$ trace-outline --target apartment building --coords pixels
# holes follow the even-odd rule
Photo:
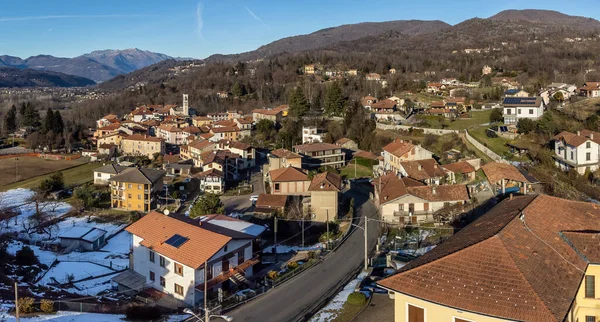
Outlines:
[[[254,167],[256,163],[256,159],[255,148],[248,144],[237,141],[231,140],[223,140],[218,143],[218,149],[224,150],[228,150],[235,154],[239,155],[239,158],[237,160],[237,166],[238,170],[246,170]]]
[[[159,138],[146,135],[136,134],[125,137],[121,140],[121,152],[126,155],[145,156],[151,159],[153,158],[155,153],[164,154],[165,152],[165,141]]]
[[[298,168],[302,168],[302,156],[286,149],[280,149],[274,150],[268,155],[269,163],[269,170],[274,170],[291,166]]]
[[[342,148],[336,145],[327,143],[314,143],[308,144],[297,145],[293,147],[295,152],[303,156],[303,168],[317,168],[325,166],[329,166],[335,168],[342,168],[345,164],[345,154],[342,150]]]
[[[109,179],[111,192],[111,207],[123,210],[147,212],[157,207],[157,195],[163,188],[163,180],[165,175],[165,171],[145,168],[128,168],[121,171]]]
[[[385,171],[392,171],[398,174],[401,170],[400,162],[407,161],[415,161],[419,160],[430,159],[433,157],[433,153],[425,149],[419,145],[415,145],[407,141],[397,139],[385,146],[384,145],[382,154],[383,158],[383,167]]]
[[[223,172],[214,168],[208,170],[194,175],[194,176],[200,180],[200,188],[204,193],[221,194],[225,191],[225,181]]]

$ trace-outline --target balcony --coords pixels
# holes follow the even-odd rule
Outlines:
[[[246,261],[241,264],[222,273],[208,280],[206,288],[209,289],[217,285],[226,281],[237,274],[244,274],[244,271],[252,266],[256,265],[259,261],[258,257],[255,257]],[[196,290],[203,291],[205,287],[203,283],[196,285]]]

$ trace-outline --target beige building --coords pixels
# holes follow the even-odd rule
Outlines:
[[[129,136],[122,139],[121,144],[121,150],[123,154],[128,155],[142,156],[142,155],[146,156],[151,159],[152,159],[155,153],[164,154],[165,152],[165,143],[162,139],[145,135],[138,134],[134,134]]]
[[[600,210],[595,204],[561,199],[544,195],[528,195],[507,198],[474,222],[424,255],[402,267],[398,273],[379,282],[380,286],[388,289],[394,300],[394,320],[400,322],[453,321],[501,321],[580,322],[597,321],[600,316],[600,289],[594,279],[600,273],[600,256],[598,250],[600,223]]]
[[[510,193],[515,193],[526,194],[532,190],[531,183],[514,165],[496,162],[490,162],[481,167],[488,181],[494,192],[503,194]]]
[[[288,195],[302,195],[307,196],[310,194],[308,190],[310,186],[311,181],[303,170],[289,166],[288,167],[269,171],[269,177],[271,194]]]
[[[127,134],[119,132],[117,132],[101,137],[100,136],[97,140],[97,146],[108,145],[106,144],[120,146],[123,138],[128,136]]]
[[[256,109],[254,110],[253,111],[253,118],[256,123],[260,122],[259,121],[264,119],[269,120],[277,124],[281,122],[283,115],[283,111],[276,109]]]
[[[293,147],[295,152],[303,156],[303,168],[317,168],[327,166],[339,169],[345,165],[345,154],[340,146],[328,143],[311,143],[307,144],[297,145]]]
[[[304,66],[304,74],[311,75],[315,74],[315,65],[313,64],[309,64]]]
[[[332,173],[325,172],[315,175],[308,189],[310,193],[311,201],[311,213],[315,215],[312,218],[313,221],[321,222],[334,221],[337,219],[339,208],[339,195],[342,189],[342,179],[340,175]]]
[[[384,158],[383,162],[383,166],[386,171],[392,171],[396,173],[400,173],[400,162],[407,161],[413,161],[426,159],[430,159],[433,157],[433,153],[423,148],[419,145],[414,145],[410,142],[399,139],[396,139],[391,143],[383,147],[382,157]]]
[[[302,168],[302,156],[286,149],[278,149],[273,151],[268,155],[269,163],[269,170],[276,170],[281,168],[285,168],[290,166],[298,168]]]

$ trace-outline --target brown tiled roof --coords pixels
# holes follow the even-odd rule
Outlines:
[[[378,156],[370,152],[362,150],[357,150],[353,155],[353,157],[357,157],[362,158],[373,160],[378,160]]]
[[[377,284],[400,293],[456,309],[478,313],[510,320],[529,321],[564,321],[578,291],[589,261],[597,260],[598,246],[597,233],[600,229],[600,207],[596,204],[566,200],[544,195],[535,196],[529,195],[508,198],[454,236],[400,269],[399,273],[383,280]]]
[[[495,184],[502,179],[506,179],[514,181],[522,182],[527,183],[529,182],[514,165],[496,162],[491,162],[486,164],[481,167],[489,182]]]
[[[231,120],[221,120],[223,121],[219,121],[212,124],[214,128],[215,126],[232,127],[237,126],[237,123]]]
[[[340,175],[335,173],[323,172],[325,173],[320,173],[314,176],[309,187],[308,191],[341,191],[342,187],[342,179]]]
[[[228,146],[230,148],[241,150],[247,150],[252,148],[253,147],[249,144],[244,143],[242,142],[231,140],[222,140],[218,142],[224,146]]]
[[[425,186],[425,184],[421,182],[416,180],[409,177],[403,177],[401,179],[405,186],[405,187],[409,188],[410,187],[414,187]]]
[[[411,143],[407,141],[399,140],[401,139],[397,139],[395,140],[389,144],[383,147],[383,150],[397,157],[401,157],[412,150],[415,146]]]
[[[162,142],[162,139],[159,138],[146,135],[138,134],[134,134],[127,137],[124,137],[123,140],[140,141],[158,142]]]
[[[226,159],[235,159],[240,157],[239,155],[228,150],[214,150],[212,151],[208,151],[201,153],[201,157],[203,161],[203,165],[206,165],[215,162],[219,164],[224,164]]]
[[[112,123],[108,125],[98,128],[98,130],[105,131],[109,131],[116,130],[121,126],[120,123],[116,122],[118,123]]]
[[[420,186],[408,187],[407,190],[408,193],[415,196],[428,201],[440,201],[438,202],[447,201],[464,201],[469,200],[469,197],[466,185],[442,185],[438,186]]]
[[[266,115],[274,115],[278,114],[282,112],[281,110],[269,109],[256,109],[251,112]]]
[[[442,165],[443,168],[451,172],[464,174],[474,172],[476,171],[474,167],[469,163],[465,161],[461,161],[453,163],[450,164]]]
[[[409,177],[418,180],[424,180],[439,177],[443,177],[447,174],[445,172],[437,162],[435,159],[423,159],[425,160],[409,161],[404,161],[399,163],[404,169]]]
[[[291,166],[287,167],[269,171],[269,173],[272,181],[275,182],[304,181],[310,181],[306,173],[301,170]]]
[[[389,173],[373,180],[376,188],[379,192],[379,199],[382,204],[400,197],[407,194],[406,186],[403,180],[399,179],[398,176],[393,173]]]
[[[182,129],[174,125],[167,124],[163,124],[158,127],[161,130],[168,132],[182,132]]]
[[[594,131],[586,130],[580,130],[577,134],[572,132],[564,131],[554,136],[554,140],[564,140],[566,144],[577,147],[590,140],[600,145],[600,133]]]
[[[280,105],[274,108],[274,110],[281,111],[283,111],[289,109],[289,105],[287,104],[282,104],[284,105]]]
[[[430,103],[430,107],[433,109],[434,108],[444,108],[445,106],[444,102],[442,101],[434,101]]]
[[[392,109],[398,104],[394,101],[389,99],[383,99],[385,100],[376,101],[378,102],[372,104],[371,107],[374,109]]]
[[[211,130],[213,133],[217,133],[234,132],[239,132],[240,130],[237,126],[227,127],[229,126],[217,127],[212,127]]]
[[[341,148],[333,144],[320,142],[319,143],[315,143],[299,145],[295,145],[294,147],[295,151],[296,151],[300,153],[307,152],[314,152],[330,150],[339,149]]]
[[[198,117],[194,117],[193,120],[200,121],[212,121],[212,119],[206,116],[196,116]]]
[[[254,121],[251,117],[249,118],[239,118],[234,121],[237,122],[241,124],[252,124]]]
[[[209,133],[201,133],[203,134],[199,134],[198,136],[206,140],[207,140],[214,136],[213,134]]]
[[[118,119],[118,116],[114,114],[109,114],[105,116],[104,115],[103,119],[108,120],[113,120]]]
[[[182,131],[187,133],[194,134],[200,133],[201,131],[198,127],[194,126],[188,126],[181,129]]]
[[[273,208],[285,208],[285,207],[287,203],[287,196],[285,195],[262,194],[261,194],[260,194],[256,203],[256,208],[270,209]]]
[[[163,158],[163,163],[176,163],[179,161],[180,157],[180,155],[179,154],[175,154],[173,155],[164,155]]]
[[[151,249],[156,252],[194,269],[198,269],[228,243],[232,238],[215,233],[194,225],[189,224],[154,211],[140,219],[126,228],[127,231],[141,238],[142,238],[141,245]],[[189,239],[177,248],[165,243],[168,239],[175,235],[176,233]]]
[[[338,139],[335,143],[338,145],[343,145],[349,142],[353,142],[354,141],[348,138],[345,137],[343,138]]]
[[[282,149],[278,149],[271,152],[271,156],[272,155],[279,158],[293,159],[296,158],[302,158],[300,155],[286,149],[280,148]]]
[[[194,177],[199,177],[197,178],[206,177],[223,177],[223,172],[219,170],[213,168],[206,171],[199,173],[195,174]]]
[[[188,145],[190,148],[194,148],[199,150],[203,150],[211,146],[212,145],[214,145],[214,142],[211,142],[207,140],[196,140],[194,141]]]

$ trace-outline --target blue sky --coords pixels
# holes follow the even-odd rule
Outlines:
[[[284,37],[308,33],[324,28],[344,24],[368,21],[382,21],[411,19],[440,20],[454,24],[473,17],[488,17],[502,10],[531,8],[556,10],[569,14],[600,18],[600,8],[589,1],[569,0],[522,1],[512,0],[499,1],[469,0],[450,1],[446,0],[411,1],[405,0],[357,1],[353,0],[253,1],[222,0],[202,1],[172,0],[168,1],[106,0],[101,1],[63,0],[32,1],[28,0],[0,0],[0,53],[25,58],[33,55],[48,54],[63,57],[72,57],[95,50],[104,49],[122,49],[134,47],[163,53],[173,56],[203,58],[216,53],[230,54],[252,50],[262,45]]]

